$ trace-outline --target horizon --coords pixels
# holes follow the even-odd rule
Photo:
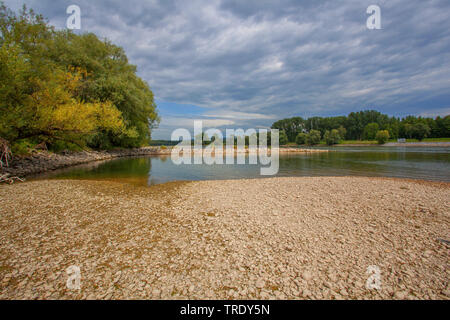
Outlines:
[[[448,76],[450,69],[450,3],[443,1],[428,2],[412,1],[405,3],[398,1],[346,1],[338,4],[332,1],[306,2],[285,1],[281,4],[266,2],[211,1],[206,4],[195,1],[188,3],[173,1],[134,4],[117,1],[60,1],[56,3],[36,0],[18,1],[5,0],[4,4],[17,12],[23,4],[41,14],[57,29],[64,29],[67,18],[66,8],[73,3],[81,8],[82,27],[77,33],[93,33],[123,47],[131,63],[137,66],[138,74],[151,86],[162,122],[151,134],[154,140],[168,140],[172,131],[179,127],[191,128],[194,120],[203,120],[205,127],[230,128],[268,128],[277,120],[299,116],[304,118],[342,116],[363,110],[376,110],[389,116],[404,117],[409,115],[430,117],[450,115],[450,83]],[[375,2],[381,9],[381,30],[370,30],[366,27],[367,7]]]

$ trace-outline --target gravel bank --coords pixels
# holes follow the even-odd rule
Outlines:
[[[312,178],[281,178],[173,183],[144,188],[116,182],[68,181],[39,181],[0,186],[0,299],[36,299],[183,299],[256,299],[449,299],[449,246],[437,239],[450,240],[450,185],[390,179],[340,177],[316,177]],[[81,268],[81,291],[66,288],[66,268],[75,264]],[[381,272],[381,290],[366,289],[367,267],[377,265]]]

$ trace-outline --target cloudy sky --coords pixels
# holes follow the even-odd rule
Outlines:
[[[131,63],[137,65],[139,75],[149,83],[155,95],[162,122],[152,137],[156,139],[169,139],[173,128],[192,127],[193,119],[203,119],[205,126],[238,128],[269,127],[275,120],[295,116],[316,116],[345,115],[352,111],[375,109],[391,115],[402,116],[410,114],[431,116],[450,114],[450,1],[446,0],[328,0],[278,1],[258,0],[181,0],[57,0],[5,0],[6,5],[16,10],[24,3],[41,13],[57,28],[64,28],[67,20],[66,8],[73,3],[81,8],[82,32],[93,32],[125,48]],[[366,28],[367,7],[373,4],[381,7],[381,30],[370,30]]]

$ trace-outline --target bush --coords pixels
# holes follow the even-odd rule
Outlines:
[[[166,150],[168,148],[164,145],[163,145],[159,148],[162,150]]]
[[[306,143],[309,145],[315,145],[319,144],[321,139],[321,135],[320,131],[316,130],[311,130],[308,134],[306,139]]]
[[[387,142],[388,141],[390,136],[389,135],[389,131],[385,130],[381,130],[377,132],[376,137],[375,137],[379,144],[383,144]]]
[[[296,143],[297,145],[301,145],[306,144],[307,134],[303,133],[299,133],[296,138]]]
[[[338,144],[341,139],[341,135],[340,137],[339,132],[337,129],[332,129],[331,132],[327,130],[324,135],[324,139],[327,145],[331,145]]]

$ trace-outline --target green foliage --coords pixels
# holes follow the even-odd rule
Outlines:
[[[123,49],[113,45],[107,41],[101,41],[93,34],[77,35],[69,31],[56,31],[46,23],[43,17],[25,8],[17,15],[1,4],[0,14],[0,135],[21,150],[23,141],[45,142],[53,149],[80,147],[108,148],[116,146],[127,147],[140,146],[149,143],[151,130],[159,121],[152,93],[147,84],[136,75],[136,67],[129,64]]]
[[[296,141],[295,141],[297,145],[302,145],[306,144],[306,142],[307,134],[306,134],[302,132],[298,134],[296,138]]]
[[[30,154],[30,152],[35,144],[30,141],[31,140],[26,139],[24,140],[15,141],[17,142],[13,145],[11,150],[14,155],[26,155]]]
[[[285,145],[289,142],[288,137],[284,131],[279,131],[279,145]]]
[[[375,137],[378,131],[379,131],[379,127],[378,123],[370,123],[366,125],[363,132],[363,138],[367,140],[375,140]]]
[[[325,142],[327,145],[331,145],[338,144],[342,139],[337,129],[332,129],[331,132],[327,130],[325,133],[323,139],[324,137]]]
[[[412,126],[412,138],[418,139],[420,141],[429,136],[431,130],[429,126],[423,123],[417,123]]]
[[[337,129],[339,134],[339,135],[342,140],[346,138],[347,131],[346,128],[345,129],[342,125]]]
[[[293,118],[280,120],[276,122],[272,125],[272,129],[276,129],[280,130],[280,140],[281,138],[281,131],[283,131],[286,135],[287,136],[288,142],[294,142],[298,133],[303,131],[305,124],[304,125],[305,120],[303,118],[299,117],[295,117]]]
[[[311,130],[308,134],[306,138],[306,144],[311,145],[315,145],[319,144],[321,139],[321,135],[320,131],[316,130]]]
[[[352,112],[348,116],[326,117],[313,117],[306,119],[298,117],[276,121],[272,126],[272,128],[283,130],[287,133],[290,142],[295,142],[297,137],[300,132],[309,132],[312,130],[318,130],[323,136],[327,130],[331,132],[333,129],[337,129],[341,138],[349,140],[363,140],[361,139],[375,140],[376,133],[380,130],[388,130],[391,138],[394,139],[400,138],[417,139],[425,137],[432,138],[450,137],[450,115],[443,117],[436,117],[435,119],[410,116],[402,119],[394,117],[390,117],[375,110],[366,110],[368,111]]]
[[[378,142],[379,144],[383,144],[387,142],[388,141],[390,137],[389,132],[388,130],[381,130],[377,132],[375,138]]]

